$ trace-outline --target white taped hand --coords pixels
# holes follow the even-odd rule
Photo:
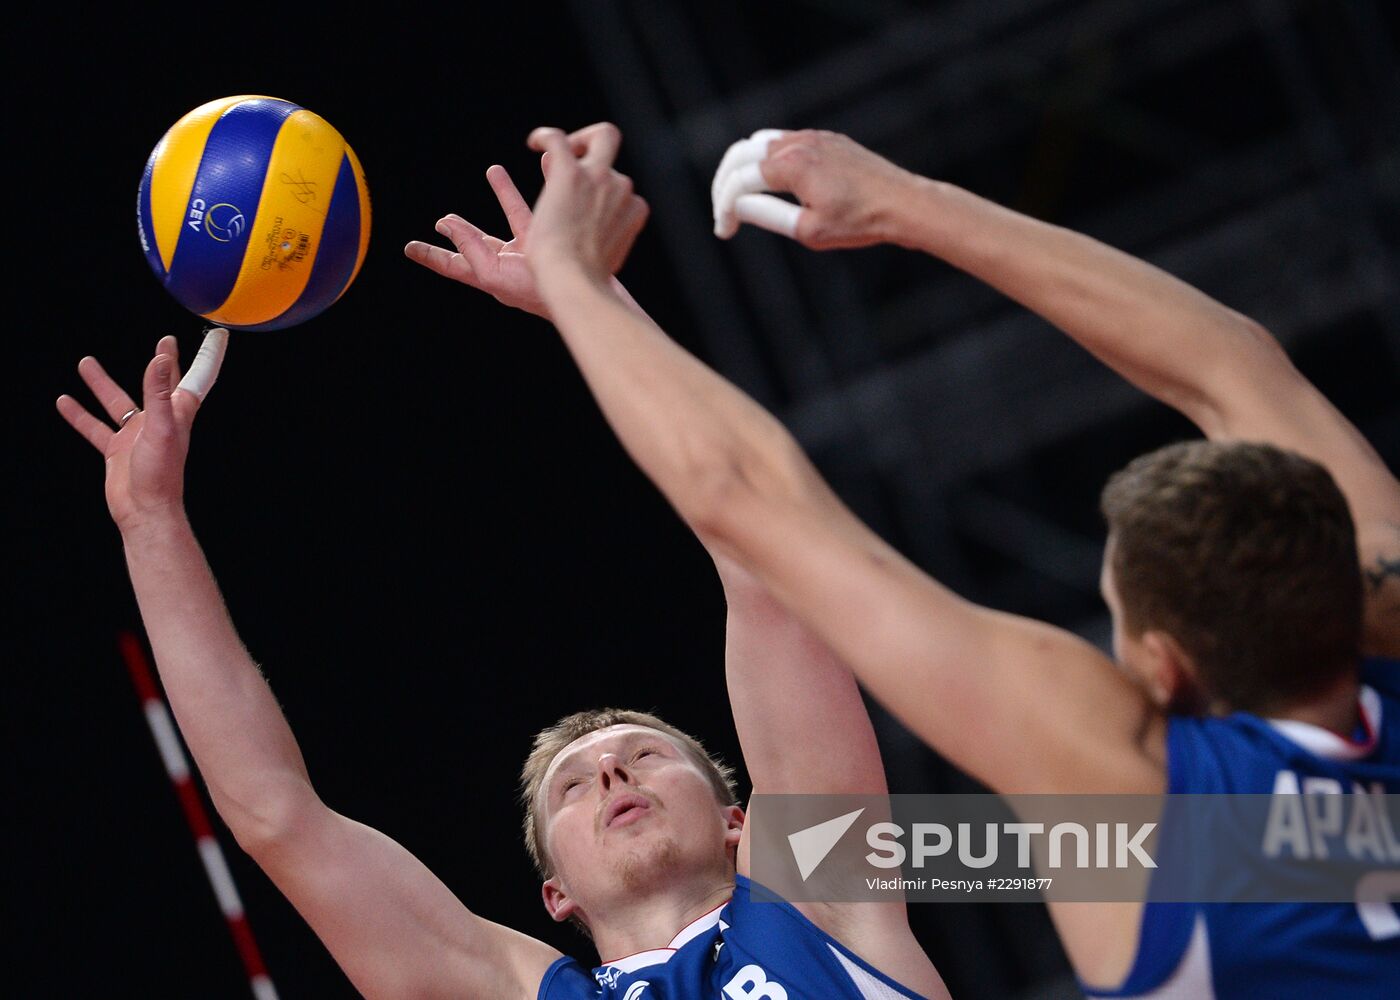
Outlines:
[[[177,388],[193,394],[202,403],[205,396],[216,381],[225,354],[228,338],[228,330],[219,326],[208,331],[194,359],[185,375],[180,381]]]
[[[802,210],[801,206],[767,193],[771,188],[763,177],[761,165],[773,140],[786,134],[786,130],[762,129],[731,145],[723,157],[714,177],[711,188],[715,235],[726,240],[736,233],[741,221],[790,237],[794,237]]]

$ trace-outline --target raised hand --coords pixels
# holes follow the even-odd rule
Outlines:
[[[531,211],[504,167],[494,165],[487,170],[486,177],[505,214],[513,238],[507,241],[491,236],[459,216],[451,213],[437,222],[436,230],[453,242],[457,252],[419,241],[410,242],[404,249],[407,257],[439,274],[490,294],[503,304],[550,320],[547,310],[539,295],[526,258]],[[541,164],[547,175],[550,157],[544,157]]]
[[[537,276],[545,269],[564,263],[579,265],[587,276],[603,283],[620,269],[650,213],[646,202],[634,193],[631,179],[612,169],[621,139],[618,129],[610,123],[598,123],[568,135],[555,128],[538,128],[529,136],[529,147],[552,156],[550,171],[534,212],[531,235],[532,243],[531,266]]]
[[[77,370],[115,427],[96,417],[70,395],[59,396],[56,406],[63,418],[105,457],[106,467],[105,490],[109,511],[123,532],[156,517],[183,510],[183,472],[193,420],[222,363],[228,332],[220,328],[209,332],[187,376],[179,380],[177,339],[163,336],[143,376],[141,407],[110,377],[94,357],[81,359]]]
[[[822,131],[789,131],[766,129],[731,145],[723,158],[711,185],[716,236],[731,238],[744,221],[785,235],[812,249],[853,248],[883,242],[891,238],[891,217],[900,210],[900,194],[919,179],[843,135]],[[799,205],[764,192],[786,192],[795,195]]]

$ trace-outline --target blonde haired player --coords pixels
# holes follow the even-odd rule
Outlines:
[[[591,936],[602,961],[591,970],[535,939],[476,913],[392,838],[336,812],[317,795],[295,739],[261,671],[239,639],[183,507],[183,471],[195,417],[217,373],[226,334],[211,334],[187,377],[179,379],[176,341],[166,336],[144,372],[141,407],[89,357],[78,371],[109,419],[101,420],[68,395],[57,400],[60,414],[105,458],[106,501],[123,540],[130,575],[167,698],[217,810],[240,844],[302,914],[358,989],[368,997],[660,999],[721,996],[728,1000],[795,1000],[802,996],[871,1000],[948,996],[939,976],[911,933],[902,903],[783,905],[750,901],[745,813],[724,790],[723,775],[692,739],[651,717],[613,711],[569,718],[541,733],[525,773],[531,850],[542,871],[541,901],[554,920],[578,922]],[[734,719],[755,791],[882,794],[886,783],[871,723],[850,671],[743,571],[717,557],[728,603],[726,674]],[[509,245],[472,233],[484,251],[475,268],[443,250],[412,249],[449,273],[509,301],[534,296],[533,282]],[[529,213],[502,170],[491,175],[519,242]],[[614,246],[613,267],[619,266],[631,242]],[[837,734],[821,744],[809,738],[818,728]]]

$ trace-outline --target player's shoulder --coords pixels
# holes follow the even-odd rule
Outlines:
[[[1169,721],[1167,764],[1171,793],[1268,792],[1281,768],[1321,774],[1384,777],[1387,771],[1400,768],[1400,660],[1372,658],[1361,662],[1359,705],[1361,728],[1350,740],[1316,726],[1293,720],[1268,719],[1243,711],[1220,717],[1173,716]]]
[[[1169,792],[1176,794],[1207,793],[1244,790],[1239,785],[1242,778],[1248,780],[1251,769],[1272,766],[1284,755],[1285,749],[1266,721],[1249,713],[1238,712],[1218,717],[1173,714],[1168,718],[1166,760]]]
[[[574,958],[563,956],[554,962],[545,972],[536,992],[536,1000],[596,1000],[599,993],[598,985],[591,974]]]
[[[915,1000],[924,995],[898,981],[858,955],[787,900],[741,875],[736,877],[736,890],[722,917],[724,949],[720,956],[725,986],[739,988],[738,994],[726,991],[724,995],[778,995],[847,998],[883,997],[892,1000]],[[782,988],[785,993],[746,993],[766,984]]]

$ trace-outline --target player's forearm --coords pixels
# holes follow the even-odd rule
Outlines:
[[[609,284],[609,288],[626,306],[639,316],[650,322],[650,317],[617,278],[613,277]]]
[[[272,836],[288,806],[300,796],[311,794],[302,755],[269,687],[235,631],[207,561],[183,512],[127,529],[123,537],[129,572],[162,682],[181,731],[208,786],[219,813],[242,843]]]
[[[784,427],[746,395],[694,358],[612,293],[566,269],[541,282],[555,322],[604,413],[628,451],[715,555],[728,602],[726,674],[736,726],[756,789],[878,793],[884,786],[879,752],[867,712],[851,672],[822,641],[777,600],[754,573],[782,579],[784,569],[756,544],[753,533],[735,526],[761,507],[768,522],[797,507],[819,504],[830,494]],[[830,740],[813,740],[818,732],[842,734],[840,752],[833,755]]]
[[[593,282],[569,265],[541,268],[540,286],[560,333],[603,412],[625,448],[688,523],[706,540],[708,522],[726,493],[738,483],[762,490],[780,490],[792,483],[775,482],[801,476],[802,471],[782,458],[800,455],[786,430],[769,414],[740,391],[694,358],[607,286]]]
[[[870,717],[850,669],[761,584],[750,575],[723,574],[727,607],[725,666],[730,705],[747,770],[756,793],[880,794],[886,790],[883,767]]]
[[[1258,324],[1154,266],[1082,234],[1027,217],[954,186],[921,178],[906,193],[893,241],[937,257],[987,283],[1055,325],[1139,388],[1202,423],[1209,420],[1238,371],[1288,363],[1274,340]]]

